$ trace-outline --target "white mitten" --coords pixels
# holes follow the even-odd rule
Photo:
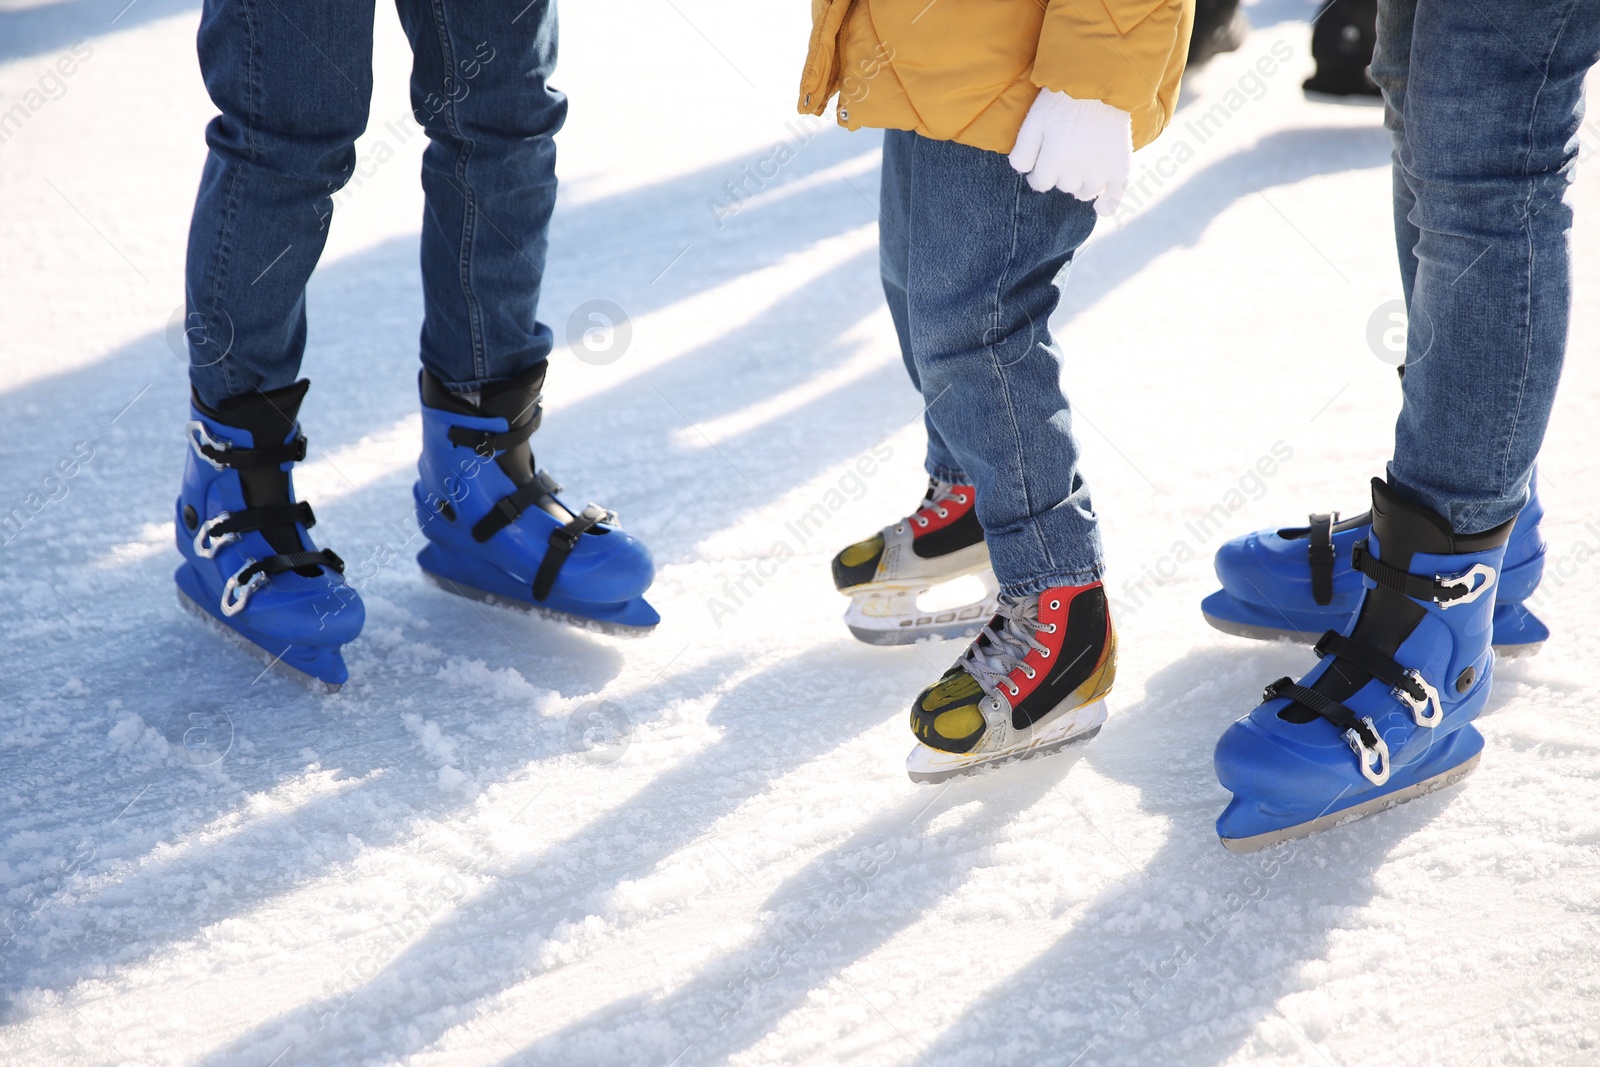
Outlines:
[[[1009,160],[1014,169],[1028,176],[1028,184],[1038,192],[1056,188],[1085,201],[1094,201],[1097,214],[1109,217],[1118,207],[1126,189],[1132,158],[1131,115],[1099,100],[1079,100],[1063,92],[1041,89],[1023,122]]]

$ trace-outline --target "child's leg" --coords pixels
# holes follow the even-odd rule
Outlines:
[[[912,198],[912,169],[917,135],[908,131],[886,130],[884,136],[880,207],[880,273],[887,303],[894,323],[904,361],[913,384],[921,391],[922,385],[912,349],[908,313],[907,280],[910,249],[909,235]],[[939,434],[930,411],[925,410],[924,419],[928,440],[926,470],[930,476],[944,482],[960,485],[971,484]],[[932,401],[935,395],[924,393],[925,404]]]
[[[1102,562],[1097,520],[1077,467],[1078,451],[1060,381],[1061,366],[1047,326],[1060,297],[1054,279],[1094,228],[1093,205],[1060,192],[1034,192],[1001,154],[901,132],[885,152],[886,183],[892,158],[906,199],[900,216],[907,246],[904,275],[910,344],[934,436],[948,445],[955,464],[976,487],[977,509],[1002,593],[1021,598],[1053,587],[1086,585],[1101,578]]]

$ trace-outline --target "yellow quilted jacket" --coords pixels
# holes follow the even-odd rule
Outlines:
[[[799,111],[820,116],[835,93],[839,95],[838,122],[844,126],[900,129],[1009,154],[1023,119],[1041,87],[1107,103],[1131,114],[1134,147],[1142,147],[1160,133],[1173,114],[1189,41],[1195,0],[813,0],[813,30],[799,95]]]

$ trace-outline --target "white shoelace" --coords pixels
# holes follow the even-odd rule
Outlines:
[[[948,510],[942,505],[952,501],[961,506],[966,506],[970,501],[966,493],[957,493],[955,484],[936,480],[931,485],[918,510],[934,509],[937,516],[942,519],[948,517]],[[928,526],[928,520],[914,513],[910,519],[920,527]]]
[[[999,631],[986,628],[983,632],[988,638],[987,644],[975,640],[965,655],[963,666],[987,694],[995,695],[1002,686],[1009,695],[1014,696],[1020,691],[1010,682],[1009,675],[1020,667],[1031,679],[1036,671],[1024,662],[1031,651],[1039,651],[1047,659],[1051,654],[1049,648],[1038,640],[1038,633],[1055,633],[1055,625],[1042,626],[1038,619],[1039,596],[1035,595],[1020,601],[1000,600],[997,614],[1006,620]]]

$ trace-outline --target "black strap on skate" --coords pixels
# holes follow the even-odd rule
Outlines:
[[[245,585],[257,572],[268,576],[309,567],[324,566],[342,574],[345,568],[345,562],[331,549],[314,550],[274,555],[247,565],[236,576],[237,585]]]
[[[1391,657],[1375,647],[1346,638],[1334,630],[1327,630],[1313,648],[1319,658],[1332,656],[1352,664],[1392,689],[1401,689],[1418,702],[1425,701],[1429,696],[1413,672],[1409,671]]]
[[[586,508],[572,520],[551,532],[546,553],[532,583],[532,593],[535,600],[541,603],[547,599],[562,568],[583,534],[600,522],[604,516],[594,512],[598,509]]]
[[[1315,690],[1298,684],[1293,679],[1285,676],[1269,684],[1263,692],[1264,701],[1282,697],[1300,705],[1320,716],[1342,730],[1353,730],[1368,749],[1376,749],[1380,742],[1378,735],[1365,721],[1344,705]]]
[[[495,533],[511,524],[523,513],[552,495],[542,479],[537,477],[496,503],[494,507],[474,525],[471,532],[474,539],[480,543],[488,541]]]
[[[447,436],[453,446],[469,448],[481,457],[490,458],[496,453],[526,442],[542,423],[542,407],[535,406],[528,420],[503,432],[478,430],[454,424],[449,428]]]
[[[317,522],[310,504],[306,502],[294,502],[263,505],[231,512],[227,519],[213,524],[208,530],[212,538],[232,533],[245,533],[283,525],[300,524],[310,529]]]
[[[1337,513],[1310,514],[1308,530],[1310,542],[1309,553],[1313,598],[1316,604],[1325,606],[1333,600],[1333,572],[1336,556],[1332,538],[1333,525],[1338,519]]]
[[[1412,574],[1407,571],[1387,564],[1371,554],[1366,539],[1354,545],[1352,560],[1355,569],[1381,586],[1400,593],[1415,600],[1447,604],[1478,592],[1469,582],[1457,579],[1447,581]]]
[[[199,452],[214,463],[227,468],[242,469],[275,466],[304,460],[307,453],[307,441],[303,435],[298,434],[291,441],[281,444],[251,448],[218,448],[208,444],[200,443],[196,446]]]

